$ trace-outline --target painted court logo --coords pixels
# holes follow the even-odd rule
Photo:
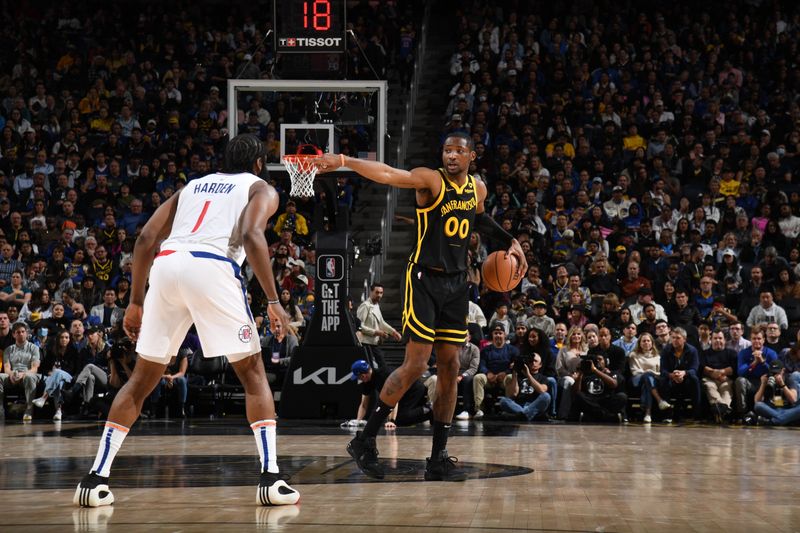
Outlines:
[[[239,340],[244,343],[249,343],[252,338],[252,328],[248,325],[243,325],[240,329],[238,333]]]

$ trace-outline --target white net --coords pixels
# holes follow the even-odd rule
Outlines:
[[[313,182],[318,168],[311,162],[317,155],[310,155],[296,154],[283,156],[282,160],[289,174],[291,183],[290,196],[297,197],[309,198],[314,196]]]

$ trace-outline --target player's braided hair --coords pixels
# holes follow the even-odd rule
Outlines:
[[[253,167],[256,161],[266,156],[266,148],[263,142],[259,138],[252,134],[241,134],[234,137],[228,144],[225,150],[223,172],[228,173],[234,173],[253,172]]]

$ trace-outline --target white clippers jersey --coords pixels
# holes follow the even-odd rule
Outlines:
[[[241,266],[245,257],[242,242],[241,228],[239,226],[241,215],[248,202],[250,187],[261,178],[249,173],[229,174],[215,173],[189,182],[182,190],[178,199],[178,204],[170,235],[161,245],[161,250],[188,251],[202,251],[220,255],[233,260]]]

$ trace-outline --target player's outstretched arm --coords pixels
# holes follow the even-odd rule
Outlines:
[[[342,167],[347,167],[366,178],[376,182],[402,188],[425,189],[438,190],[440,182],[440,175],[435,170],[422,167],[411,170],[398,169],[377,161],[368,161],[337,154],[327,153],[313,160],[319,173],[327,173]]]
[[[242,214],[240,227],[242,231],[244,249],[249,263],[269,302],[268,313],[271,321],[281,321],[284,331],[288,329],[289,319],[285,311],[279,302],[277,289],[270,263],[269,250],[265,236],[266,227],[269,219],[277,210],[279,203],[278,193],[266,182],[260,181],[251,185],[249,202]]]

